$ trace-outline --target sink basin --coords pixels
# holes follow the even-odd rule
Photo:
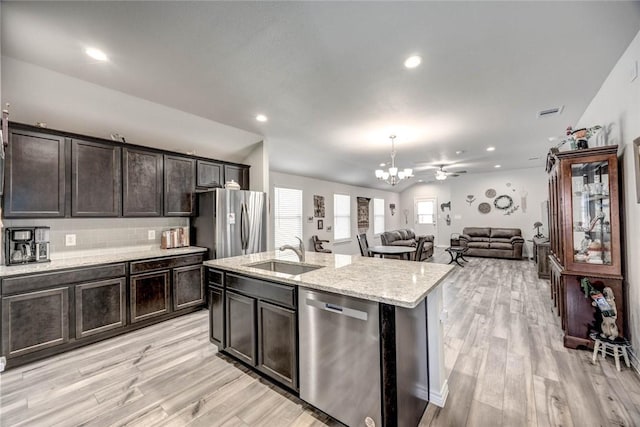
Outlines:
[[[322,266],[284,262],[276,260],[269,260],[263,262],[252,264],[245,265],[248,267],[256,268],[265,270],[275,272],[293,275],[297,275],[309,272],[317,269],[322,268]]]

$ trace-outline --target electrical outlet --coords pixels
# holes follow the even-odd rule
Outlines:
[[[76,244],[76,235],[74,234],[66,234],[65,237],[65,246],[75,246]]]
[[[148,230],[148,240],[155,240],[155,230]]]

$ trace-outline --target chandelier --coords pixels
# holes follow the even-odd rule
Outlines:
[[[384,181],[393,186],[397,184],[401,181],[413,177],[413,170],[410,168],[406,168],[400,171],[395,165],[395,157],[396,153],[395,148],[395,135],[390,136],[392,148],[391,153],[391,167],[386,171],[379,169],[375,171],[375,176],[380,180]]]

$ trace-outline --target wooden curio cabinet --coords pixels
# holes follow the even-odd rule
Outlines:
[[[580,287],[580,279],[587,278],[595,288],[600,290],[609,286],[613,291],[617,308],[617,325],[621,336],[625,335],[624,321],[625,315],[621,271],[620,211],[617,146],[604,146],[595,148],[562,152],[550,151],[547,161],[547,170],[549,174],[551,295],[557,313],[560,317],[565,334],[564,345],[571,348],[582,347],[592,348],[593,343],[589,336],[591,330],[600,327],[595,318],[595,309]]]

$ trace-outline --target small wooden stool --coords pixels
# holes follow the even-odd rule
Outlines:
[[[598,350],[600,350],[602,359],[609,355],[614,356],[616,367],[619,372],[620,370],[620,355],[624,356],[625,363],[628,368],[630,365],[627,349],[631,345],[626,339],[615,341],[600,337],[599,335],[592,334],[591,338],[595,340],[593,356],[593,363],[596,363]]]

